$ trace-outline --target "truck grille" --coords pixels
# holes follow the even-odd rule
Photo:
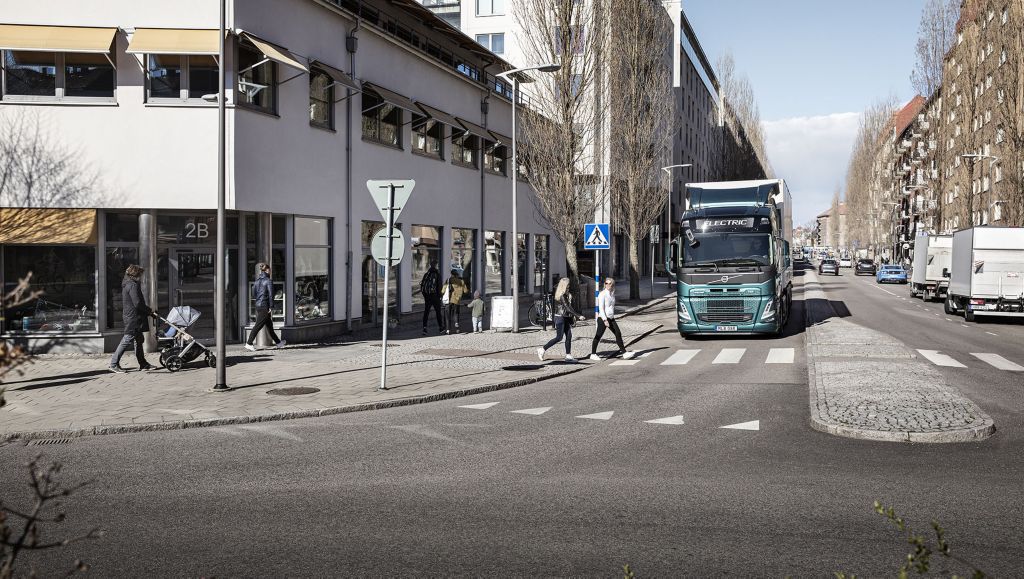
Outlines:
[[[756,314],[760,300],[756,298],[690,298],[696,316],[699,321],[709,323],[730,323],[751,322]]]

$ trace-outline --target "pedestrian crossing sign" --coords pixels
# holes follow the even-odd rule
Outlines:
[[[609,236],[609,223],[590,223],[585,225],[584,230],[584,249],[592,250],[595,249],[610,249]]]

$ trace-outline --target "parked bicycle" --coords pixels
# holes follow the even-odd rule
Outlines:
[[[553,325],[553,298],[552,294],[544,294],[541,298],[537,299],[528,311],[528,320],[532,326],[542,326],[545,331],[549,325]]]

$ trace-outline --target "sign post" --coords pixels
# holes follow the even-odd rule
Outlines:
[[[598,297],[602,287],[600,272],[600,249],[610,249],[610,228],[608,223],[590,223],[584,225],[584,249],[594,250],[595,276],[596,285],[595,290],[595,303],[594,310],[596,319],[599,310]]]
[[[405,252],[404,239],[400,231],[396,235],[394,229],[395,223],[416,184],[414,180],[367,180],[367,188],[385,220],[385,228],[375,234],[371,249],[375,260],[385,267],[382,334],[382,349],[380,390],[386,390],[387,347],[389,318],[389,296],[390,268],[402,260]],[[395,244],[396,240],[400,243],[397,256],[395,253]],[[383,238],[383,242],[379,242],[377,238]]]
[[[655,249],[660,237],[660,224],[653,224],[650,228],[649,240],[650,242],[651,280],[651,299],[653,300],[655,296],[654,274],[655,270],[654,263],[655,265]]]

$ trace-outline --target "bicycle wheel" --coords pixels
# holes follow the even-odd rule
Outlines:
[[[539,326],[543,323],[544,313],[539,303],[534,303],[530,308],[528,313],[528,317],[529,323],[533,326]]]

